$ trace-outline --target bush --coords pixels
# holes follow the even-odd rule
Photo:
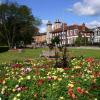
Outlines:
[[[0,53],[3,52],[10,50],[9,49],[9,47],[4,46],[0,46]]]

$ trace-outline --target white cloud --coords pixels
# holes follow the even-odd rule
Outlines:
[[[100,21],[94,20],[94,21],[87,23],[86,24],[87,27],[92,28],[96,27],[100,27]]]
[[[46,26],[42,26],[39,28],[39,32],[42,33],[46,32]]]
[[[45,26],[48,22],[48,20],[42,20],[42,24],[45,24]]]
[[[39,28],[39,32],[42,33],[46,32],[46,25],[48,22],[48,20],[44,19],[42,20],[42,24]]]
[[[100,0],[82,0],[81,2],[77,2],[73,5],[72,10],[74,12],[79,15],[99,15],[100,13]]]

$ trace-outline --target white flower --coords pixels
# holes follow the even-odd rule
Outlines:
[[[92,73],[92,71],[87,70],[87,73]]]
[[[52,76],[54,79],[55,80],[59,77],[56,76]]]
[[[57,71],[62,72],[65,70],[62,68],[57,68]]]
[[[36,64],[33,65],[36,66]]]
[[[19,85],[16,85],[15,88],[19,87]]]
[[[59,97],[59,100],[64,100],[64,97]]]
[[[4,87],[1,91],[1,94],[4,94],[5,90]]]
[[[18,97],[22,94],[18,93],[17,96]]]
[[[82,68],[79,66],[74,66],[75,70],[76,69]]]
[[[25,78],[21,77],[19,77],[21,78],[17,81],[20,82]]]
[[[68,87],[74,87],[74,84],[70,83],[72,84],[68,84]]]
[[[4,94],[5,90],[7,87],[8,86],[4,86],[1,91],[1,94]]]
[[[30,80],[31,78],[31,76],[28,76],[25,78]]]
[[[13,99],[14,100],[18,100],[15,96]]]
[[[4,80],[3,83],[4,84],[7,82]]]
[[[58,81],[61,81],[62,79],[63,78],[58,78]]]

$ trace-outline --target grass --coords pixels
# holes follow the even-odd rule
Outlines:
[[[92,57],[96,59],[100,59],[100,48],[99,50],[89,49],[74,49],[70,48],[69,51],[71,55],[77,56],[81,56],[81,55],[85,57]]]
[[[21,53],[20,53],[17,51],[10,51],[2,53],[0,53],[0,63],[3,62],[8,62],[14,60],[21,60],[29,58],[35,58],[39,57],[43,49],[44,50],[43,48],[42,48],[38,48],[40,49],[26,49]],[[85,57],[93,57],[97,59],[100,59],[100,50],[86,49],[75,49],[72,48],[68,49],[68,50],[71,56],[78,56],[83,55]]]
[[[0,53],[0,63],[3,62],[8,62],[14,60],[21,60],[29,58],[35,58],[39,57],[43,49],[41,48],[39,49],[23,49],[25,50],[21,53],[17,52],[19,51],[14,51],[14,50],[2,53]]]

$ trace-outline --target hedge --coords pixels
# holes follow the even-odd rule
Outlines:
[[[0,53],[4,52],[9,50],[9,47],[5,46],[0,46]]]

